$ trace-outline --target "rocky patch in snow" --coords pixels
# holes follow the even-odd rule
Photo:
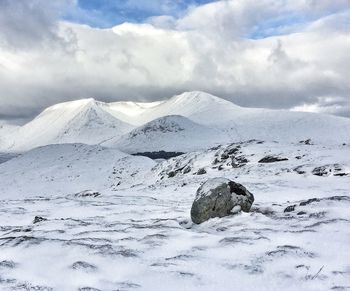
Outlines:
[[[312,174],[318,176],[327,176],[331,175],[338,176],[346,176],[350,174],[345,171],[345,169],[339,164],[331,164],[327,165],[316,167],[312,170]]]

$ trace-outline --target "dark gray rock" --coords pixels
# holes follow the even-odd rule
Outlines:
[[[307,172],[303,170],[303,166],[301,165],[302,166],[298,166],[293,169],[293,171],[294,171],[299,174],[304,174]]]
[[[293,212],[295,209],[296,205],[291,205],[289,206],[284,209],[284,213],[291,212]]]
[[[320,202],[322,200],[318,198],[312,198],[301,202],[300,203],[299,205],[301,206],[305,206],[312,203],[316,202]]]
[[[335,176],[346,176],[349,174],[347,173],[346,173],[342,165],[338,164],[330,164],[328,165],[320,166],[315,168],[312,170],[312,174],[318,176],[328,176],[332,174]]]
[[[299,144],[312,145],[313,144],[311,139],[307,139],[305,140],[299,141]]]
[[[280,157],[278,156],[268,155],[258,161],[260,163],[270,163],[277,162],[286,161],[289,159],[287,158]]]
[[[318,176],[327,176],[331,174],[332,170],[332,169],[327,166],[319,166],[321,167],[317,167],[312,170],[312,174]]]
[[[35,224],[43,221],[47,221],[47,219],[43,217],[39,216],[35,216],[33,223]]]
[[[176,173],[175,171],[170,171],[168,174],[168,178],[170,178],[175,177]]]
[[[207,173],[205,169],[204,168],[200,168],[197,172],[196,174],[198,175],[202,175]]]
[[[2,260],[4,261],[0,261],[0,268],[4,268],[11,269],[15,268],[18,265],[15,262],[7,260]]]
[[[84,261],[78,261],[74,263],[73,263],[71,267],[72,269],[77,270],[82,270],[86,272],[92,272],[97,270],[97,268],[96,266],[91,264]]]
[[[89,197],[97,197],[101,195],[101,193],[96,191],[89,190],[86,190],[82,191],[73,195],[76,197],[84,198]]]
[[[186,166],[183,170],[183,173],[186,174],[190,172],[191,172],[191,167],[190,166]]]
[[[213,178],[205,182],[197,191],[196,196],[191,209],[191,218],[194,223],[199,224],[211,218],[228,216],[233,212],[240,211],[249,212],[250,209],[254,201],[254,196],[242,185],[225,178]]]
[[[245,156],[241,155],[242,156],[232,157],[232,167],[234,168],[238,168],[244,166],[249,162],[247,158]]]

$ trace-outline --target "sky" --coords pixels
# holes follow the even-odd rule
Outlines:
[[[0,119],[31,118],[48,106],[60,102],[91,97],[103,101],[133,100],[138,101],[162,100],[185,91],[202,90],[224,98],[242,106],[283,109],[327,113],[350,117],[350,0],[186,0],[0,0]]]

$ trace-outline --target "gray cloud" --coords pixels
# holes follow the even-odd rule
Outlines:
[[[112,29],[99,29],[77,24],[58,21],[59,11],[66,8],[55,9],[46,1],[23,0],[15,1],[0,0],[0,5],[7,8],[0,11],[0,22],[5,24],[0,36],[0,117],[27,117],[54,103],[81,98],[94,97],[99,100],[108,101],[129,99],[142,101],[164,99],[183,91],[202,90],[223,97],[243,106],[295,109],[324,112],[349,116],[350,92],[350,55],[350,29],[347,25],[350,14],[348,1],[290,1],[281,1],[286,5],[279,5],[280,1],[262,0],[257,7],[254,1],[222,1],[190,9],[185,16],[177,19],[151,18],[150,23],[118,25]],[[288,11],[313,15],[317,12],[319,17],[300,26],[297,33],[291,33],[259,39],[250,39],[243,36],[254,29],[263,17],[276,18]],[[20,10],[19,15],[30,15],[30,19],[21,21],[19,16],[12,16],[14,7]],[[7,21],[11,17],[19,21]],[[72,1],[64,5],[72,5]]]
[[[11,48],[20,49],[29,49],[33,47],[37,47],[53,41],[58,40],[57,31],[58,27],[57,20],[63,8],[70,4],[70,0],[52,0],[48,1],[42,0],[0,0],[0,44]]]

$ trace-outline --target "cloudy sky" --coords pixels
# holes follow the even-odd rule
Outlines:
[[[57,102],[90,97],[105,101],[129,99],[141,101],[163,99],[184,91],[201,90],[223,97],[243,106],[277,108],[331,113],[350,117],[350,0],[224,0],[220,1],[198,0],[0,0],[0,119],[6,119],[32,116],[44,108]]]

